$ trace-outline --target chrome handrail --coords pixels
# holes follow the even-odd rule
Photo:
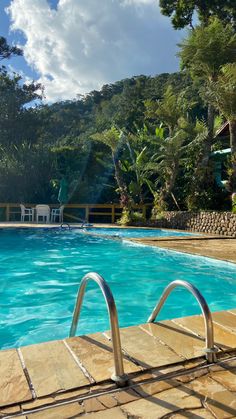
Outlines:
[[[115,372],[111,377],[112,380],[115,381],[118,386],[124,386],[128,379],[124,373],[123,360],[121,346],[117,311],[116,306],[113,295],[108,285],[104,279],[98,274],[94,272],[90,272],[83,277],[80,286],[78,293],[71,326],[69,336],[74,337],[76,333],[79,318],[84,295],[86,287],[88,281],[92,280],[96,282],[99,286],[102,292],[105,299],[109,315],[110,324],[112,340],[114,358]]]
[[[62,222],[60,226],[61,230],[62,229],[68,228],[69,231],[71,228],[69,223]]]
[[[206,337],[206,348],[205,350],[206,354],[206,358],[208,362],[216,362],[216,355],[217,349],[214,345],[214,334],[212,318],[210,310],[204,298],[197,288],[189,282],[181,280],[175,280],[168,285],[165,289],[159,301],[148,320],[149,323],[154,322],[156,318],[167,298],[173,289],[179,286],[186,288],[187,290],[191,292],[198,302],[200,306],[204,318]]]

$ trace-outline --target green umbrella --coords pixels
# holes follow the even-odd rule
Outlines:
[[[66,204],[68,201],[68,184],[66,179],[64,178],[62,178],[60,182],[60,187],[58,195],[58,200],[60,203],[61,204]]]

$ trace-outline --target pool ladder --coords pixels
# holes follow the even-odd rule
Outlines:
[[[69,336],[74,337],[76,333],[79,318],[87,283],[89,281],[95,281],[99,286],[105,299],[108,311],[111,331],[111,337],[113,348],[115,372],[110,378],[120,387],[125,386],[129,378],[124,372],[123,360],[117,311],[115,301],[112,293],[106,281],[98,273],[92,272],[85,275],[82,279],[78,293]],[[206,346],[205,351],[207,360],[209,363],[216,362],[216,353],[218,350],[214,345],[214,336],[212,316],[206,301],[197,288],[187,281],[179,280],[175,280],[166,287],[159,301],[147,321],[149,323],[154,322],[161,309],[172,290],[177,287],[183,287],[189,291],[196,299],[201,309],[204,318],[206,339],[205,338]]]

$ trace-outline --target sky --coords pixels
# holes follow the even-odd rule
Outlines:
[[[170,19],[161,15],[157,0],[0,0],[0,35],[6,37],[9,42],[21,46],[24,52],[24,57],[16,57],[5,63],[9,65],[11,70],[19,72],[25,80],[32,79],[43,84],[45,88],[46,101],[50,103],[60,100],[74,99],[78,95],[87,93],[92,90],[98,90],[104,85],[129,77],[142,74],[149,76],[178,70],[177,48],[176,44],[183,38],[184,32],[174,30],[171,25]]]

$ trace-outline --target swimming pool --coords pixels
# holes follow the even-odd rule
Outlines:
[[[128,241],[114,240],[86,234],[79,230],[39,229],[0,230],[0,265],[1,269],[0,284],[1,300],[0,323],[0,348],[15,347],[68,336],[74,305],[79,283],[83,275],[91,271],[96,271],[105,277],[110,286],[115,298],[118,310],[120,326],[126,326],[145,322],[165,286],[171,281],[177,279],[188,280],[198,287],[208,302],[212,310],[236,308],[236,265],[202,257],[193,256],[156,248],[136,245]],[[77,334],[91,333],[97,331],[105,330],[109,327],[105,303],[100,290],[95,283],[89,283],[87,288]],[[184,290],[180,289],[172,293],[160,314],[160,319],[177,317],[200,312],[193,297]]]

